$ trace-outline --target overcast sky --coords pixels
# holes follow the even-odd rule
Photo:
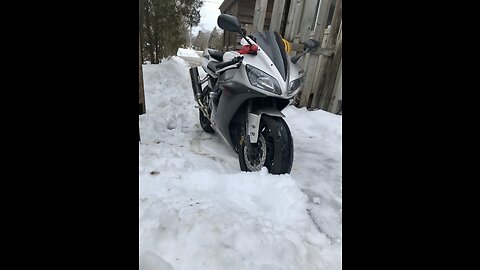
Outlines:
[[[219,6],[220,6],[223,1],[224,0],[203,0],[203,5],[200,10],[201,19],[199,25],[195,27],[193,27],[192,31],[195,36],[197,34],[199,30],[207,30],[211,31],[216,25],[218,29],[217,23],[217,19],[220,14]]]

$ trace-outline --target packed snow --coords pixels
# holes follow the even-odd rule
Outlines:
[[[198,111],[195,107],[187,63],[175,56],[157,65],[143,65],[146,107],[147,113],[140,116],[141,139],[140,146],[140,270],[161,269],[273,269],[341,269],[342,237],[342,117],[323,111],[309,111],[291,106],[283,110],[294,141],[294,160],[291,174],[270,175],[265,168],[258,172],[241,172],[237,155],[216,135],[203,132],[198,122]],[[204,72],[199,68],[202,78]]]
[[[177,55],[181,57],[201,58],[196,51],[189,49],[179,48],[177,52]]]

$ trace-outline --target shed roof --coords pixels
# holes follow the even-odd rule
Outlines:
[[[222,13],[226,11],[233,3],[236,0],[224,0],[220,6],[219,8]]]

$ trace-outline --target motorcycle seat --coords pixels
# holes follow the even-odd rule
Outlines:
[[[223,58],[224,52],[216,50],[208,49],[208,52],[210,56],[214,59],[218,61],[223,62]]]

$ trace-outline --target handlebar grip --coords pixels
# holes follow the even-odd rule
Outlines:
[[[226,62],[220,63],[215,66],[217,70],[237,63],[243,58],[241,57],[235,57],[231,60]]]

